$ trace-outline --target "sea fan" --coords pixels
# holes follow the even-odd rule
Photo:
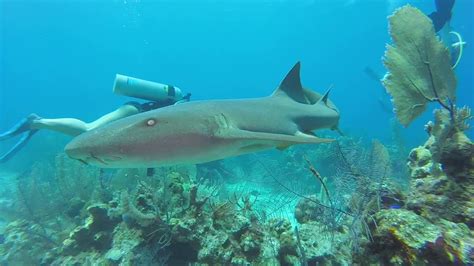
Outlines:
[[[426,109],[428,102],[437,102],[452,113],[455,99],[456,79],[451,63],[450,53],[447,47],[436,37],[432,22],[429,18],[416,8],[407,5],[397,10],[389,19],[390,31],[394,45],[388,45],[385,55],[384,63],[389,72],[383,79],[383,83],[388,92],[392,95],[398,120],[406,127]]]

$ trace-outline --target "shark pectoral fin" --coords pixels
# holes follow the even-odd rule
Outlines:
[[[290,142],[285,142],[278,146],[276,148],[281,151],[286,149],[291,146],[297,144],[309,144],[326,143],[334,141],[334,139],[328,139],[320,138],[315,136],[314,133],[310,132],[310,134],[305,133],[301,132],[297,132],[294,136],[294,139]]]
[[[255,147],[256,145],[263,146],[272,147],[276,147],[280,149],[284,149],[292,145],[299,144],[308,144],[327,143],[335,140],[331,139],[319,138],[313,135],[306,134],[302,132],[298,132],[294,135],[280,134],[275,133],[259,132],[236,129],[231,129],[221,133],[220,137],[227,139],[240,140],[244,141],[248,141],[252,143],[250,146]]]
[[[320,138],[316,136],[313,132],[303,133],[305,132],[298,131],[295,135],[295,137],[298,137],[306,140],[307,141],[303,143],[327,143],[335,141],[333,140],[335,139]]]

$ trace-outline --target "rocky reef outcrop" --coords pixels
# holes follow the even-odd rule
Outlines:
[[[411,175],[411,191],[409,197],[407,208],[431,220],[444,219],[460,223],[464,223],[474,230],[474,146],[463,132],[456,132],[452,137],[445,141],[449,142],[442,151],[441,157],[436,161],[433,154],[432,148],[437,142],[432,135],[425,145],[413,149],[409,156],[409,160],[408,164]]]
[[[182,173],[170,172],[163,176],[158,184],[139,182],[136,188],[132,190],[117,191],[109,202],[90,202],[84,209],[83,222],[70,231],[63,239],[46,239],[38,226],[22,221],[12,222],[5,232],[6,238],[5,243],[1,245],[4,263],[12,263],[28,254],[27,264],[58,265],[183,265],[191,263],[203,265],[294,265],[299,263],[299,253],[293,229],[289,221],[282,219],[270,219],[266,221],[259,219],[248,196],[234,197],[228,200],[220,201],[215,198],[215,187],[195,183]]]
[[[436,114],[436,123],[430,123],[426,126],[429,136],[425,144],[412,150],[407,163],[411,177],[410,188],[406,204],[403,209],[387,209],[376,213],[371,228],[373,239],[366,247],[361,257],[370,258],[372,262],[382,262],[390,264],[405,265],[471,265],[474,261],[474,155],[474,145],[460,128],[455,126],[444,111],[438,110]]]
[[[374,263],[382,263],[392,265],[467,265],[472,261],[473,249],[472,242],[474,235],[470,229],[464,224],[460,223],[454,223],[447,220],[441,220],[434,224],[422,216],[418,215],[412,211],[404,209],[389,209],[378,212],[374,217],[375,222],[372,226],[373,240],[367,244],[365,251],[357,260],[362,263],[364,261]]]
[[[8,224],[3,232],[4,238],[3,242],[0,246],[0,265],[7,265],[12,264],[19,265],[37,265],[40,259],[44,254],[45,250],[53,248],[58,245],[57,239],[51,238],[45,230],[45,228],[26,220],[17,220]]]

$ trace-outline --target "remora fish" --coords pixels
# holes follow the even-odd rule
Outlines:
[[[272,148],[283,149],[291,145],[329,142],[333,140],[318,138],[311,131],[324,128],[336,129],[339,121],[339,111],[328,98],[329,90],[324,96],[302,87],[300,79],[300,64],[298,61],[271,96],[260,98],[198,101],[174,105],[124,118],[80,135],[74,139],[66,146],[65,151],[70,157],[91,164],[107,168],[129,168],[167,166],[181,164],[197,164]]]

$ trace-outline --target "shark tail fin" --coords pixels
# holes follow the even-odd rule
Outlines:
[[[290,98],[295,101],[306,104],[310,103],[306,96],[303,88],[301,83],[300,74],[300,69],[301,65],[298,61],[289,72],[271,96],[284,96]]]

